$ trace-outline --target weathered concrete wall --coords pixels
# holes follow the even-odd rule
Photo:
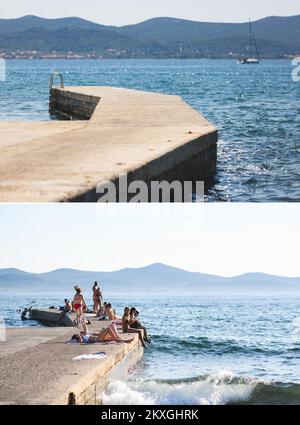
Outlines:
[[[154,181],[166,181],[170,184],[175,181],[183,182],[192,182],[192,190],[190,198],[196,193],[196,182],[205,182],[205,193],[209,189],[214,182],[217,160],[217,134],[209,134],[209,135],[197,138],[191,141],[188,146],[180,147],[175,151],[171,151],[135,170],[128,173],[127,178],[128,185],[135,181],[142,181],[147,184],[149,196],[148,201],[151,202],[151,183]],[[73,202],[96,202],[100,200],[100,195],[94,188],[84,193],[69,200]],[[117,190],[117,200],[119,203],[119,178],[112,180]],[[127,199],[130,200],[130,194]]]
[[[52,326],[75,327],[75,325],[73,321],[76,317],[75,314],[65,314],[62,312],[57,310],[47,309],[32,309],[30,313],[30,317],[32,320],[36,320],[40,322],[45,325]]]
[[[69,91],[63,91],[59,89],[55,88],[51,88],[50,93],[50,99],[49,110],[50,114],[56,116],[61,117],[65,116],[66,119],[83,120],[89,120],[94,112],[95,109],[99,102],[100,98],[96,96],[90,95],[86,95]]]
[[[86,376],[82,382],[80,381],[70,389],[68,404],[85,405],[89,405],[102,404],[103,394],[109,382],[114,379],[121,379],[126,377],[134,368],[141,359],[142,359],[144,351],[140,344],[135,344],[127,354],[122,353],[116,354],[113,360],[113,363],[107,363],[100,376],[94,370],[90,375],[88,384]]]

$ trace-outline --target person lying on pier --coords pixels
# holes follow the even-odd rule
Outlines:
[[[130,317],[129,324],[130,328],[135,329],[140,329],[144,331],[144,340],[149,343],[151,343],[151,339],[148,336],[148,335],[146,327],[141,324],[137,317],[138,317],[139,313],[135,307],[132,307],[130,310]]]
[[[74,288],[76,292],[76,293],[73,300],[73,305],[76,315],[77,322],[78,324],[84,321],[84,312],[87,308],[84,298],[82,294],[81,288],[79,286],[75,286]]]
[[[111,324],[109,327],[99,332],[89,333],[86,325],[84,325],[84,331],[80,334],[76,334],[70,339],[73,341],[77,341],[80,343],[90,344],[97,343],[110,342],[114,341],[120,343],[130,343],[135,339],[133,338],[127,340],[123,340],[119,335],[115,325]]]
[[[148,348],[147,347],[144,341],[144,333],[142,329],[136,329],[130,328],[129,323],[130,325],[130,311],[129,307],[125,307],[124,312],[124,314],[122,318],[122,327],[123,333],[138,333],[140,342],[144,348]]]

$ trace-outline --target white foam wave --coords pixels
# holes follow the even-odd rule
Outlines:
[[[258,381],[253,378],[244,378],[239,380],[235,375],[227,371],[220,371],[219,373],[193,381],[175,381],[161,382],[154,380],[144,381],[140,380],[132,381],[114,381],[110,383],[103,397],[103,403],[106,405],[169,405],[220,405],[249,399]]]

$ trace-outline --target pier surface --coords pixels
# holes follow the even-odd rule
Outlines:
[[[136,334],[121,334],[121,338],[128,339],[134,337],[134,341],[129,344],[110,344],[104,343],[84,345],[66,343],[77,330],[61,327],[44,328],[32,327],[30,328],[15,328],[7,329],[7,342],[0,342],[0,404],[33,405],[101,404],[103,392],[112,375],[121,378],[127,375],[129,371],[133,368],[143,355],[143,350]],[[83,360],[77,361],[73,359],[79,355],[105,352],[107,356],[103,359]],[[111,322],[100,322],[93,319],[90,331],[98,330],[108,326]]]
[[[51,109],[53,113],[60,113],[81,121],[46,123],[33,122],[12,124],[4,121],[0,125],[0,202],[46,202],[69,201],[98,201],[96,187],[107,181],[117,181],[119,175],[126,174],[133,180],[141,180],[149,184],[152,180],[183,181],[210,180],[215,173],[216,161],[217,129],[179,97],[127,89],[108,87],[68,87],[64,89],[51,88]]]
[[[0,145],[0,149],[26,142],[47,136],[53,136],[60,133],[74,129],[80,128],[86,123],[79,121],[53,121],[33,122],[10,121],[6,122],[0,121],[0,132],[1,136]]]

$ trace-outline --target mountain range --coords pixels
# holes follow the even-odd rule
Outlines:
[[[72,269],[60,269],[42,274],[31,273],[15,269],[0,269],[0,289],[3,293],[12,291],[33,292],[55,292],[65,291],[72,292],[75,285],[79,284],[84,291],[91,291],[91,285],[97,280],[104,292],[127,292],[146,293],[150,292],[163,293],[226,293],[279,294],[288,294],[295,293],[300,294],[300,278],[290,278],[258,273],[251,273],[233,277],[224,277],[187,271],[166,265],[157,263],[141,268],[131,268],[110,272],[83,271]]]
[[[0,55],[7,58],[22,57],[26,58],[61,57],[106,58],[224,58],[237,57],[249,53],[249,34],[248,23],[216,23],[192,21],[181,19],[164,17],[151,19],[137,24],[118,27],[102,25],[76,17],[49,19],[29,15],[15,19],[0,19]],[[300,54],[300,15],[287,17],[269,17],[255,21],[252,25],[261,57],[268,58],[281,58],[295,56]]]

